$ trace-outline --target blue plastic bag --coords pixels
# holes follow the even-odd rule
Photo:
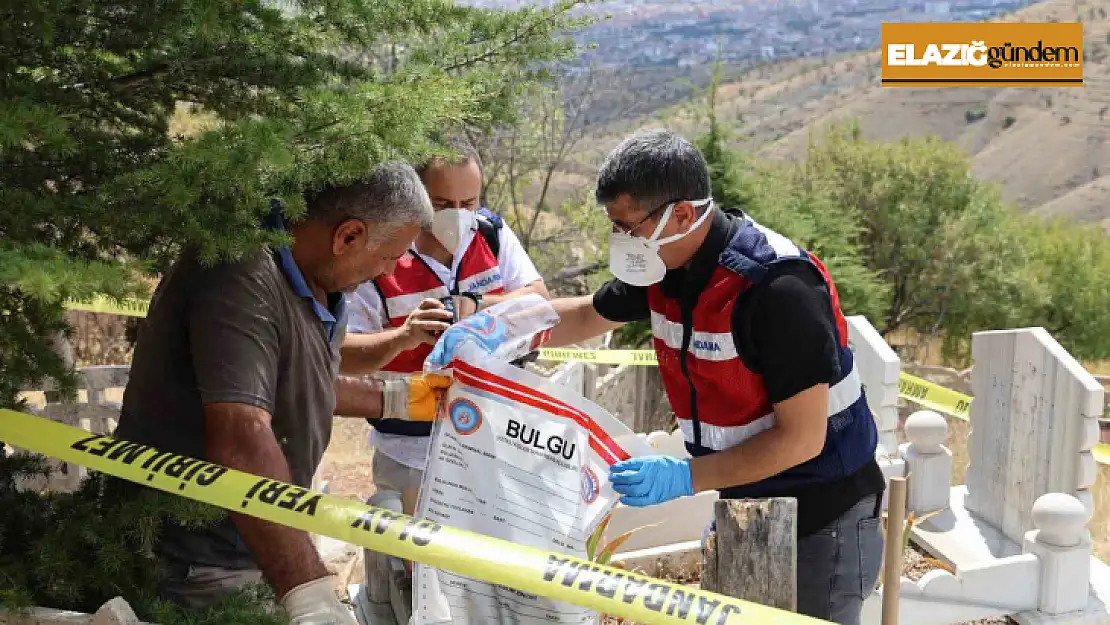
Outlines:
[[[468,341],[476,344],[489,354],[496,352],[501,346],[507,337],[505,324],[483,310],[466,318],[448,328],[439,339],[425,362],[425,368],[441,369],[448,367],[460,347]]]
[[[451,363],[462,349],[477,349],[480,354],[506,361],[510,361],[529,353],[534,335],[554,327],[560,320],[549,301],[537,294],[529,294],[498,303],[457,322],[443,332],[424,364],[424,370],[430,372],[440,371],[450,367]]]

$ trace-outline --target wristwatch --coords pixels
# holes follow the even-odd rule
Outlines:
[[[475,312],[481,309],[482,294],[474,292],[463,292],[458,295],[471,299],[475,305]]]
[[[455,299],[451,296],[446,296],[439,300],[444,306],[447,311],[452,315],[452,324],[459,321],[458,312],[455,305]]]

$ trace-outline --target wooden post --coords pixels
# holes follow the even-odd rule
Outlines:
[[[701,588],[737,598],[785,610],[796,611],[796,516],[797,504],[795,498],[773,498],[769,499],[723,500],[715,502],[715,517],[716,529],[707,536],[703,559]]]
[[[71,370],[76,368],[76,364],[75,351],[73,345],[63,332],[59,332],[54,335],[51,340],[51,348],[63,361],[66,368]],[[69,400],[61,395],[57,390],[57,385],[55,382],[54,385],[44,392],[45,403],[56,403]],[[76,397],[74,399],[70,401],[76,401]]]
[[[889,482],[887,524],[883,570],[882,599],[882,625],[897,625],[899,613],[898,603],[903,554],[902,549],[902,536],[905,518],[907,487],[906,479],[902,477],[892,477]]]

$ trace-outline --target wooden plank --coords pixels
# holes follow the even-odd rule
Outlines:
[[[355,608],[356,617],[360,625],[398,625],[391,606],[387,603],[375,603],[368,598],[366,586],[362,584],[350,584],[348,588],[348,595],[352,604]]]
[[[901,538],[905,520],[907,489],[906,478],[896,477],[889,480],[889,502],[884,550],[882,594],[882,625],[898,625],[899,607],[899,593],[901,582],[902,558],[902,542]]]
[[[126,386],[129,378],[130,365],[95,365],[80,368],[77,372],[75,383],[76,390],[85,390],[91,388],[99,390],[111,388],[122,388]],[[24,391],[55,392],[58,387],[54,380],[45,378],[40,384],[25,386]]]
[[[796,610],[796,552],[796,500],[792,498],[724,500],[715,503],[715,530],[708,535],[703,560],[701,587],[708,590],[773,607],[792,611]]]
[[[390,601],[397,624],[409,624],[413,605],[412,587],[415,580],[407,573],[403,560],[387,556],[387,564],[390,570],[389,583]]]
[[[117,597],[102,605],[96,614],[92,614],[38,607],[29,608],[25,613],[10,612],[0,609],[0,625],[92,625],[96,623],[134,625],[154,625],[138,620],[135,616],[130,607],[122,598]]]

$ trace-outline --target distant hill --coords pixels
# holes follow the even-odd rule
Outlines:
[[[766,66],[722,87],[718,97],[717,118],[733,128],[741,146],[767,158],[792,159],[801,155],[811,132],[818,132],[830,122],[856,116],[867,138],[889,140],[931,133],[959,144],[971,154],[976,175],[1000,184],[1005,197],[1026,211],[1110,225],[1110,57],[1110,0],[1051,0],[1021,10],[998,21],[1082,21],[1084,25],[1086,68],[1083,88],[947,88],[925,89],[879,87],[880,54],[878,50],[831,59],[807,59]],[[576,162],[568,165],[567,189],[589,179],[606,151],[633,127],[663,125],[691,137],[704,130],[703,102],[689,102],[613,127],[587,143],[593,149],[577,155]]]

